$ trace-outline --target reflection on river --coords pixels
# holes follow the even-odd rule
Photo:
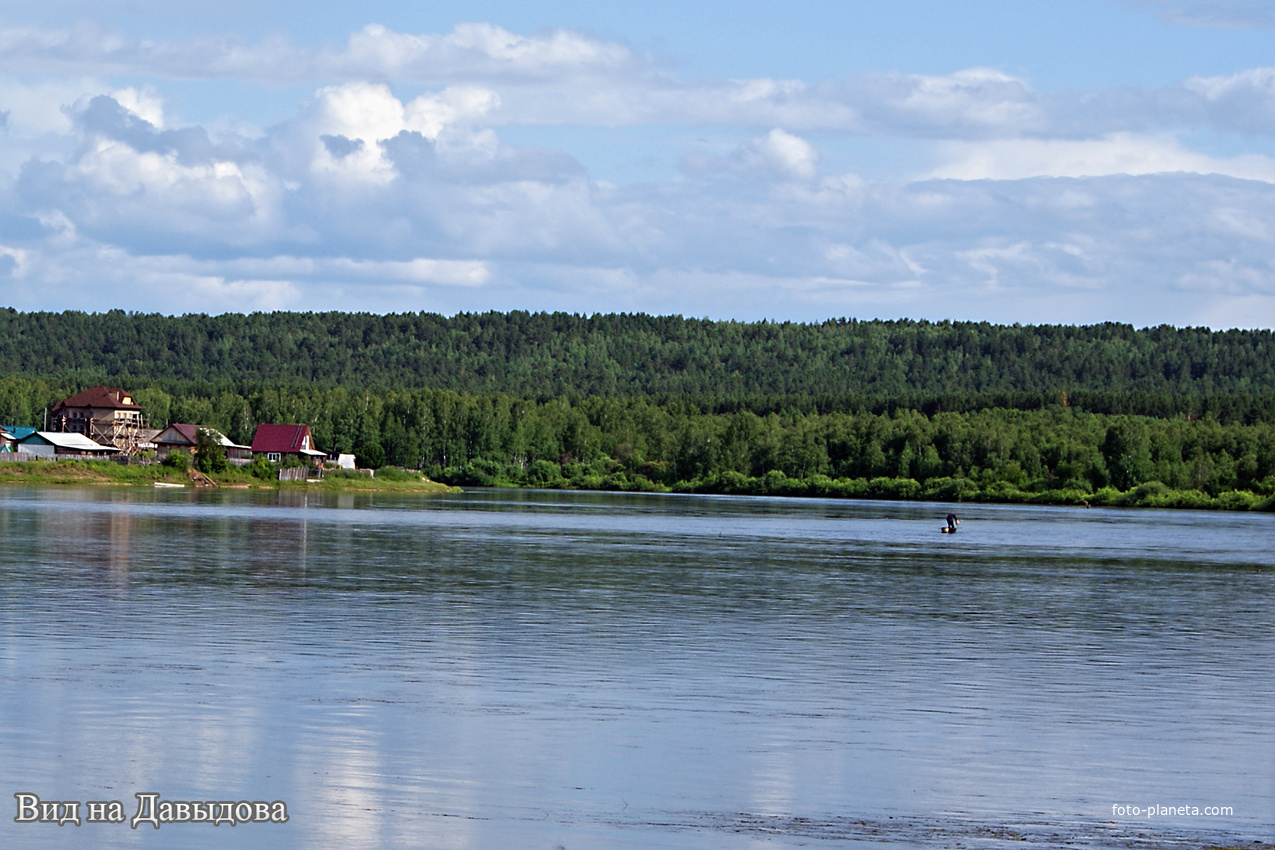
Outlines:
[[[0,769],[4,800],[25,791],[47,800],[120,800],[131,818],[140,792],[180,801],[286,800],[288,824],[47,825],[0,820],[2,847],[498,848],[991,847],[1014,845],[1178,846],[1275,840],[1275,542],[1270,515],[964,506],[958,535],[937,533],[948,505],[504,492],[439,497],[92,489],[6,489],[0,491]],[[1201,814],[1116,815],[1115,806],[1199,807]]]

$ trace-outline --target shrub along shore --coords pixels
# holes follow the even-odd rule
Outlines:
[[[469,430],[452,428],[421,467],[430,478],[458,486],[522,486],[550,488],[913,500],[1249,510],[1270,510],[1275,492],[1275,427],[1264,420],[1223,422],[1180,415],[1168,418],[1090,413],[1059,404],[1036,410],[989,409],[928,415],[908,408],[890,412],[828,413],[794,410],[760,416],[750,411],[715,413],[633,402],[587,400],[575,405],[554,401],[512,417],[487,404],[470,407]],[[536,441],[547,435],[560,437],[540,448]]]
[[[1123,491],[1109,485],[1093,491],[1068,487],[1025,491],[1005,481],[991,481],[983,485],[968,478],[936,477],[922,483],[912,478],[833,478],[819,473],[804,479],[792,478],[775,469],[762,476],[747,476],[734,471],[666,485],[626,471],[617,464],[567,464],[557,469],[538,462],[530,472],[513,467],[501,470],[490,464],[475,464],[443,471],[444,480],[467,486],[639,492],[893,500],[900,501],[965,502],[1056,505],[1088,507],[1145,507],[1190,509],[1275,511],[1275,496],[1267,485],[1261,491],[1225,489],[1214,496],[1197,489],[1173,489],[1156,480]]]

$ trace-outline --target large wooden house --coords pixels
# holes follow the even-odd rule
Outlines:
[[[54,406],[52,412],[51,431],[81,434],[98,443],[113,446],[124,453],[132,453],[142,448],[146,423],[142,409],[124,389],[95,386],[76,394]]]

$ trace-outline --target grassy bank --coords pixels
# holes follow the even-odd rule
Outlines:
[[[109,461],[44,461],[0,462],[0,484],[67,485],[102,484],[133,486],[152,486],[156,483],[180,484],[190,486],[200,486],[189,471],[178,470],[159,464],[125,466]],[[216,485],[235,488],[383,491],[431,493],[455,492],[458,488],[430,480],[423,475],[392,469],[380,470],[375,477],[343,471],[330,471],[318,482],[281,482],[257,477],[245,470],[233,469],[209,476]]]
[[[376,471],[375,476],[370,476],[365,473],[341,470],[327,472],[322,480],[305,482],[278,482],[278,486],[285,489],[327,490],[342,491],[389,491],[441,493],[448,492],[459,492],[461,488],[433,481],[417,472],[400,470],[390,466]]]

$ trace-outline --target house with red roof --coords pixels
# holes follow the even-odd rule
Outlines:
[[[96,442],[127,452],[136,451],[144,440],[143,434],[146,424],[142,408],[126,390],[95,385],[58,403],[52,409],[52,431],[81,434]]]
[[[271,462],[281,462],[290,456],[296,457],[310,464],[320,464],[327,454],[316,449],[308,425],[280,424],[262,424],[258,425],[251,444],[251,450],[254,456],[264,455]]]

